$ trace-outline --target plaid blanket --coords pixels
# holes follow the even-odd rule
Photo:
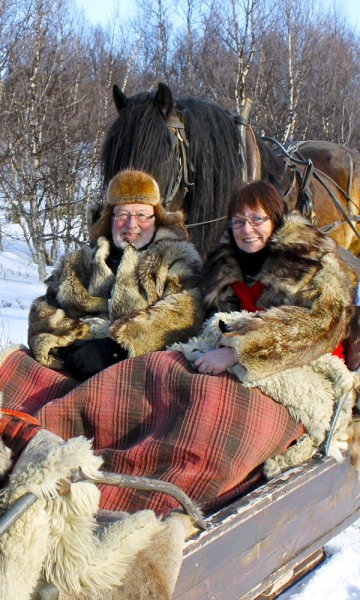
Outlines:
[[[79,435],[93,439],[95,453],[101,455],[104,461],[104,470],[134,475],[141,475],[169,481],[182,488],[205,513],[215,510],[261,481],[262,475],[261,464],[268,458],[283,451],[304,432],[303,426],[295,422],[285,408],[260,392],[258,388],[244,388],[233,375],[209,376],[195,373],[182,355],[176,351],[156,352],[124,361],[105,370],[81,384],[62,373],[45,368],[32,359],[26,350],[16,350],[6,357],[0,368],[0,388],[3,393],[3,408],[24,412],[36,416],[41,426],[66,439]],[[177,502],[167,495],[102,485],[101,509],[133,512],[147,508],[165,515],[178,506]],[[8,446],[21,447],[18,439],[11,440],[11,430],[21,436],[21,427],[13,428],[8,424],[3,432]],[[33,426],[29,422],[26,426],[26,436]]]

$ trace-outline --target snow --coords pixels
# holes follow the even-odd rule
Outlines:
[[[360,519],[330,541],[325,545],[326,559],[322,564],[294,586],[279,596],[280,600],[319,600],[324,597],[328,600],[360,600]]]
[[[28,315],[31,303],[33,299],[43,294],[45,290],[45,286],[39,283],[37,267],[31,259],[25,245],[20,242],[17,243],[13,241],[4,243],[4,252],[0,253],[0,348],[3,348],[11,343],[16,343],[27,344],[27,329]]]
[[[326,560],[306,577],[280,596],[280,600],[319,600],[324,597],[328,600],[360,600],[360,519],[325,545]],[[0,252],[0,345],[1,349],[13,343],[27,344],[27,323],[29,310],[32,300],[45,292],[45,286],[39,283],[36,265],[32,261],[26,246],[12,237],[12,241],[4,241],[4,252]]]

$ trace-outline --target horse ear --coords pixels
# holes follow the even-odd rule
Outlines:
[[[128,99],[126,95],[125,95],[117,84],[116,83],[113,87],[113,98],[117,111],[119,112],[127,105],[128,101]]]
[[[155,96],[154,103],[158,107],[164,118],[167,118],[171,113],[173,109],[173,97],[170,88],[165,84],[159,81],[158,85],[158,89]]]

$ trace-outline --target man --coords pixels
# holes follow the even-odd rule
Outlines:
[[[80,381],[122,359],[162,349],[176,341],[184,341],[196,333],[204,320],[198,285],[201,262],[200,256],[188,239],[181,212],[167,213],[162,206],[158,184],[150,175],[142,171],[126,170],[117,174],[109,184],[106,201],[100,217],[90,229],[90,243],[63,258],[48,279],[46,294],[33,302],[29,317],[28,344],[36,360],[47,367],[70,370]]]

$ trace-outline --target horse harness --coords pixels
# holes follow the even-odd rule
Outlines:
[[[187,193],[190,183],[188,177],[189,164],[188,159],[188,149],[189,143],[186,136],[184,123],[175,115],[172,115],[166,122],[171,136],[171,140],[176,166],[176,177],[171,181],[166,190],[163,201],[163,205],[165,209],[169,208],[173,199],[179,190],[181,184],[184,186],[184,194]]]
[[[176,166],[176,177],[168,186],[164,195],[163,204],[164,208],[168,209],[181,186],[182,186],[184,195],[188,192],[188,187],[195,184],[189,181],[189,170],[194,170],[189,161],[188,154],[189,142],[186,137],[185,127],[183,122],[174,114],[166,121],[171,137],[171,141],[173,149]],[[224,220],[226,216],[198,223],[188,224],[185,226],[188,229]]]
[[[328,175],[315,167],[310,159],[305,159],[299,149],[304,142],[298,142],[286,148],[272,137],[262,136],[262,140],[271,142],[279,148],[286,164],[293,172],[293,180],[291,186],[284,195],[285,199],[290,193],[295,184],[295,180],[299,181],[300,187],[296,208],[317,227],[316,214],[314,210],[309,187],[312,176],[319,181],[327,191],[329,195],[343,219],[319,228],[324,233],[328,235],[346,222],[356,235],[360,239],[360,235],[352,221],[360,222],[360,216],[355,214],[352,207],[353,201],[351,198],[350,193],[353,181],[353,160],[349,154],[349,171],[348,190],[346,192]],[[347,199],[348,207],[348,212],[345,211],[328,185],[328,183],[334,185],[343,196]],[[300,166],[304,167],[303,173],[298,167]]]

